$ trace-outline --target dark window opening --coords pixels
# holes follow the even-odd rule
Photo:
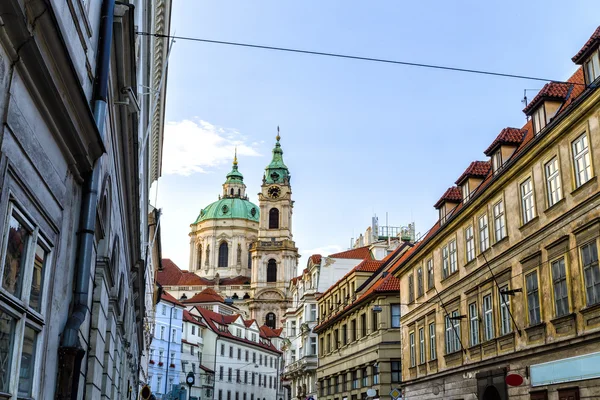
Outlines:
[[[275,329],[276,325],[276,317],[274,313],[268,313],[266,316],[265,325],[273,329]]]
[[[267,282],[276,282],[277,280],[277,264],[276,260],[272,259],[271,258],[268,262],[267,269]]]
[[[272,208],[269,212],[269,229],[279,229],[279,210],[276,208]]]
[[[223,268],[227,267],[228,265],[228,246],[226,242],[222,242],[219,247],[218,267]]]

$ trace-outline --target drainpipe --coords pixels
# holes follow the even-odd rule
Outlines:
[[[88,303],[90,290],[89,286],[91,266],[94,261],[92,257],[93,252],[100,168],[100,161],[97,160],[92,173],[86,178],[83,188],[79,228],[77,235],[76,264],[75,269],[76,277],[72,312],[68,319],[62,334],[60,346],[58,351],[59,363],[59,369],[57,383],[56,399],[65,400],[76,399],[78,393],[81,363],[86,351],[81,345],[79,338],[79,331],[90,310]],[[102,5],[98,43],[97,64],[94,94],[92,101],[94,120],[103,141],[107,108],[108,76],[113,27],[114,7],[114,0],[104,0]]]

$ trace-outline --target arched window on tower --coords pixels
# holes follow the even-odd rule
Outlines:
[[[223,268],[227,267],[228,265],[228,246],[227,242],[222,242],[219,247],[218,263],[218,267]]]
[[[250,244],[248,248],[248,261],[247,259],[248,266],[247,264],[249,270],[250,269],[252,268],[252,257],[251,252],[252,244]]]
[[[265,325],[273,329],[277,328],[276,327],[276,318],[275,314],[271,312],[271,313],[266,314]]]
[[[235,195],[234,194],[234,189],[232,188],[231,187],[230,192],[231,196]]]
[[[271,208],[269,212],[269,229],[279,229],[279,210],[276,208]]]
[[[238,193],[237,194],[239,198],[241,195],[241,189],[238,189]]]
[[[199,245],[197,249],[197,269],[200,270],[202,265],[202,245]]]
[[[277,280],[277,264],[276,260],[272,259],[269,259],[267,266],[267,282],[276,282]]]

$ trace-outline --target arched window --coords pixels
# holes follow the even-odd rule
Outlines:
[[[222,242],[219,247],[218,263],[218,267],[222,268],[226,268],[228,265],[228,246],[227,242]]]
[[[252,257],[251,252],[252,244],[250,244],[248,248],[248,262],[247,260],[248,265],[247,265],[250,270],[252,267]]]
[[[230,192],[231,196],[235,195],[234,194],[234,189],[232,188],[231,187]]]
[[[277,328],[276,327],[276,318],[275,314],[271,312],[266,315],[265,325],[273,329]]]
[[[267,282],[276,282],[277,280],[277,264],[276,260],[272,259],[269,259],[267,266]]]
[[[238,191],[237,195],[240,196],[241,196],[241,189],[238,189]]]
[[[201,269],[202,263],[202,247],[200,244],[197,249],[197,268],[198,270]]]
[[[269,212],[269,229],[278,229],[279,227],[279,210],[276,208],[272,208]]]

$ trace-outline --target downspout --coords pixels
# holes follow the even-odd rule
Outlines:
[[[97,160],[92,173],[85,180],[83,189],[77,245],[75,270],[76,276],[72,312],[68,319],[63,332],[58,353],[59,361],[59,369],[57,383],[56,399],[65,400],[76,399],[78,393],[81,363],[86,351],[81,345],[79,338],[79,331],[86,317],[90,311],[88,300],[90,292],[90,276],[91,266],[94,261],[92,257],[94,248],[97,205],[100,168],[100,161]],[[97,64],[94,94],[92,101],[94,120],[103,141],[107,108],[108,80],[110,56],[113,28],[114,6],[114,0],[104,0],[102,5],[98,43]]]

